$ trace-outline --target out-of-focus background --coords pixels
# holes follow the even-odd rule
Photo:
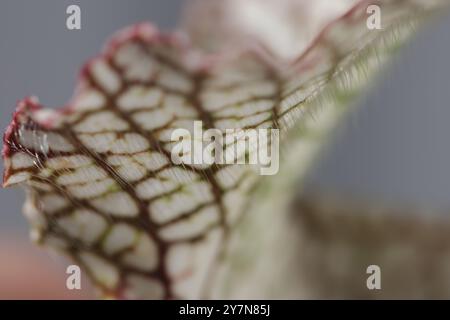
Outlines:
[[[419,206],[428,205],[450,211],[450,166],[450,64],[447,59],[450,55],[450,17],[444,17],[419,34],[413,43],[406,47],[389,68],[379,78],[372,91],[359,102],[359,108],[338,131],[330,147],[320,160],[307,182],[308,189],[326,191],[352,197]],[[28,95],[37,95],[45,106],[60,107],[71,97],[79,68],[89,58],[95,55],[109,36],[119,28],[141,21],[152,21],[165,31],[176,28],[184,1],[180,0],[161,1],[153,0],[77,0],[0,0],[0,127],[5,128],[9,122],[17,100]],[[66,298],[89,297],[88,290],[70,292],[65,289],[64,262],[51,263],[47,255],[28,243],[28,224],[20,212],[25,193],[17,189],[0,189],[0,298],[30,297],[37,298]],[[66,8],[71,4],[80,5],[82,12],[82,29],[78,31],[66,30]],[[42,285],[42,279],[48,279],[46,286]]]

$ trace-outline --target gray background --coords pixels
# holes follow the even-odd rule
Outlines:
[[[308,188],[325,190],[340,194],[416,204],[426,203],[450,208],[450,169],[450,125],[450,87],[449,83],[450,67],[448,60],[450,56],[450,20],[448,18],[422,33],[380,78],[374,90],[361,101],[358,111],[352,114],[335,136],[331,147],[320,160],[308,181]],[[176,26],[183,0],[155,1],[133,0],[87,0],[83,1],[51,0],[0,0],[0,125],[3,129],[9,122],[17,100],[29,94],[37,94],[43,104],[49,106],[61,106],[71,97],[79,67],[90,57],[94,56],[111,33],[124,26],[141,21],[151,20],[164,30]],[[21,206],[24,197],[22,189],[1,189],[0,194],[0,233],[10,231],[26,236],[27,225],[21,213]],[[80,4],[82,11],[82,31],[68,31],[65,27],[66,9],[69,4]]]

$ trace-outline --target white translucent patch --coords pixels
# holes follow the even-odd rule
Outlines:
[[[122,94],[118,100],[118,106],[123,110],[129,111],[130,110],[145,108],[153,108],[157,106],[161,102],[162,98],[162,91],[157,88],[148,88],[138,85],[136,85],[131,87],[126,91]]]
[[[85,265],[89,272],[92,276],[96,282],[110,289],[114,289],[118,283],[119,279],[119,273],[117,269],[110,263],[104,259],[99,257],[96,255],[89,252],[80,252],[79,256],[81,260]]]
[[[60,128],[60,127],[63,122],[62,117],[55,117],[55,110],[50,108],[44,108],[36,110],[32,113],[32,117],[36,122],[37,123],[45,123],[49,121],[51,121],[53,129],[54,128]]]
[[[154,241],[145,233],[141,233],[137,239],[136,244],[132,250],[123,254],[121,258],[122,262],[127,265],[143,271],[150,271],[154,270],[157,266],[158,262],[158,250],[156,245]]]
[[[74,146],[70,143],[64,138],[60,135],[55,133],[47,133],[47,142],[49,146],[50,150],[55,151],[67,152],[75,150]]]
[[[171,180],[162,180],[155,178],[150,178],[140,183],[136,187],[136,192],[139,198],[146,200],[148,200],[156,196],[162,195],[162,194],[170,192],[176,189],[180,185]]]
[[[31,167],[35,165],[35,159],[29,155],[21,152],[18,152],[13,155],[11,159],[12,167],[14,169],[18,169],[27,168]]]
[[[47,167],[55,170],[79,168],[79,167],[86,166],[92,163],[92,159],[88,157],[81,155],[74,155],[72,156],[62,156],[58,157],[50,158],[46,160],[46,165]]]
[[[84,184],[74,185],[67,187],[69,193],[76,198],[81,199],[88,199],[100,196],[104,194],[113,189],[118,187],[115,181],[110,178],[99,181],[95,181]]]
[[[126,180],[131,182],[139,180],[147,174],[147,170],[133,158],[127,155],[116,155],[107,157],[108,164],[114,167],[114,168],[120,176]]]
[[[105,131],[123,131],[128,129],[129,127],[126,121],[123,120],[110,111],[102,111],[89,115],[79,123],[74,126],[74,130],[78,132],[85,133],[93,133]]]
[[[144,111],[136,113],[132,116],[133,120],[140,125],[140,127],[146,130],[152,130],[163,127],[168,125],[173,118],[174,117],[165,110],[161,109],[150,111]]]
[[[164,289],[160,282],[154,279],[149,278],[137,275],[128,275],[127,278],[127,286],[124,292],[125,299],[162,299],[164,295]]]
[[[149,211],[153,220],[157,223],[166,223],[180,216],[185,213],[195,209],[199,206],[213,201],[214,199],[212,192],[208,183],[202,182],[195,183],[192,183],[184,187],[182,191],[173,194],[156,200],[149,205]]]
[[[86,147],[97,152],[98,153],[103,153],[109,151],[111,147],[111,144],[115,141],[116,137],[116,133],[98,133],[96,134],[81,134],[80,133],[79,138]]]
[[[68,200],[63,197],[56,194],[48,194],[41,197],[38,199],[42,210],[46,213],[48,214],[52,214],[68,206],[69,204]]]
[[[133,161],[130,156],[126,155],[111,155],[113,156],[108,156],[107,159],[108,164],[112,165],[113,166],[117,166],[128,165],[132,163]]]
[[[192,254],[194,247],[193,245],[183,243],[170,246],[170,248],[166,256],[166,261],[167,271],[168,275],[173,279],[171,280],[177,281],[189,276],[192,272],[191,268],[192,264],[191,262],[193,254]]]
[[[175,130],[181,128],[186,128],[183,126],[179,126],[178,123],[179,121],[180,120],[176,119],[171,122],[171,123],[169,128],[164,128],[154,132],[154,136],[165,145],[162,147],[170,153],[172,149],[167,147],[167,143],[172,143],[172,135],[174,131]]]
[[[49,149],[46,133],[41,131],[35,130],[26,130],[21,128],[19,132],[19,142],[23,147],[34,150],[44,153],[48,153]]]
[[[133,155],[133,158],[141,164],[147,169],[153,171],[157,170],[166,165],[169,164],[167,157],[162,154],[158,152],[142,152],[144,153],[140,153]]]
[[[158,173],[157,177],[173,180],[180,184],[185,184],[190,183],[198,179],[199,179],[199,175],[196,173],[176,167],[171,167],[173,168],[169,168],[165,169]]]
[[[152,78],[156,68],[155,61],[149,55],[145,53],[143,49],[136,44],[127,44],[119,48],[115,56],[115,60],[118,65],[124,67],[125,69],[124,73],[127,80],[133,80],[148,81]]]
[[[164,240],[171,241],[186,239],[198,236],[208,231],[208,228],[219,222],[220,214],[219,209],[215,206],[209,206],[205,208],[181,221],[162,228],[159,234]]]
[[[133,228],[126,224],[121,223],[119,224],[115,224],[108,233],[105,239],[102,244],[103,249],[108,255],[112,255],[133,245],[137,239],[137,231]]]
[[[136,64],[131,65],[124,71],[125,79],[133,81],[133,80],[142,81],[150,81],[153,77],[154,72],[155,70],[154,66],[154,62],[152,61],[148,58],[145,59],[147,60],[142,60],[136,61]]]
[[[57,179],[57,183],[61,185],[81,184],[103,179],[107,178],[107,173],[101,168],[94,165],[89,166],[77,168],[74,172],[60,175]]]
[[[149,208],[149,212],[151,219],[158,223],[165,223],[180,216],[185,212],[195,209],[199,204],[201,202],[191,199],[188,195],[178,193],[162,198],[150,203]]]
[[[110,93],[114,93],[118,91],[121,85],[120,77],[116,73],[104,60],[97,59],[99,60],[94,61],[91,67],[92,76],[93,76],[103,89]]]
[[[116,140],[112,142],[111,146],[110,151],[114,153],[135,153],[144,151],[149,149],[149,144],[146,138],[145,138],[139,134],[133,133],[126,133],[123,137]]]
[[[123,192],[114,192],[97,199],[91,200],[92,205],[106,214],[122,217],[135,217],[138,213],[138,208],[135,202],[127,193]]]
[[[79,95],[78,95],[74,103],[73,102],[73,107],[78,111],[96,110],[97,109],[102,108],[105,104],[105,98],[101,93],[96,90],[92,89],[88,89],[84,91]]]
[[[186,93],[190,92],[193,87],[192,81],[183,75],[167,68],[165,68],[162,72],[158,74],[157,83],[158,83],[170,89],[180,91]]]
[[[145,176],[147,172],[144,167],[138,164],[134,163],[129,163],[131,164],[120,166],[117,170],[118,174],[123,178],[128,181],[133,182],[141,179]]]
[[[208,234],[205,240],[195,246],[191,245],[192,249],[190,250],[189,255],[185,255],[178,253],[178,255],[173,254],[169,254],[167,262],[168,270],[172,269],[171,273],[174,274],[174,268],[176,271],[177,267],[173,265],[180,262],[181,264],[180,257],[186,258],[189,256],[188,265],[184,266],[184,270],[188,270],[185,276],[175,273],[177,275],[176,280],[172,288],[177,295],[187,299],[193,299],[198,298],[206,285],[211,286],[213,285],[210,283],[206,283],[212,263],[216,257],[221,247],[222,239],[222,232],[217,229]]]
[[[90,245],[97,241],[106,229],[107,223],[104,218],[97,214],[93,212],[86,209],[79,209],[74,211],[71,215],[63,217],[57,220],[58,226],[66,232],[69,236],[79,240],[88,245]]]
[[[10,185],[21,183],[30,179],[31,176],[29,172],[18,172],[18,173],[11,175],[4,184],[5,188],[7,186],[12,186]]]
[[[198,113],[193,106],[189,105],[189,104],[186,100],[186,98],[180,95],[166,94],[164,99],[162,108],[172,114],[178,117],[185,118],[190,118],[197,117]]]
[[[119,47],[117,51],[114,58],[116,63],[120,66],[126,67],[127,66],[136,62],[136,60],[141,59],[146,59],[148,56],[143,49],[138,44],[134,43],[127,43]]]
[[[189,194],[194,198],[200,198],[204,201],[207,202],[211,202],[215,200],[215,198],[211,184],[206,181],[198,181],[200,182],[193,183],[183,186],[183,188],[182,192]]]
[[[65,138],[58,134],[50,132],[45,132],[37,130],[20,130],[19,140],[22,146],[23,146],[45,154],[49,152],[50,150],[55,151],[68,152],[75,150],[72,144],[68,142]]]

